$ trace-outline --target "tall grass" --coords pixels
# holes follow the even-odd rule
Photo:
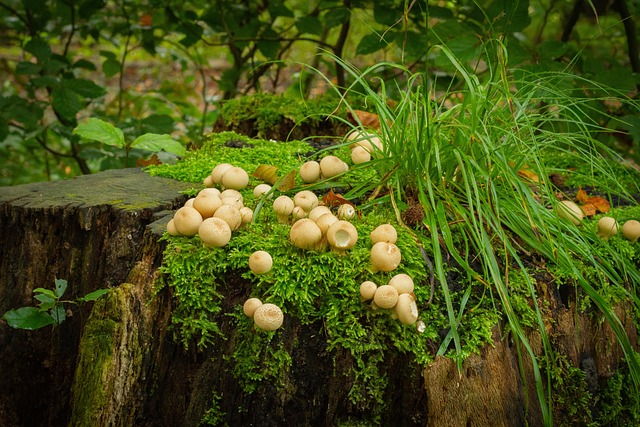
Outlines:
[[[353,190],[346,197],[386,196],[397,213],[398,222],[402,223],[401,211],[417,199],[424,212],[422,223],[427,233],[415,233],[416,241],[430,252],[447,309],[450,331],[441,350],[452,340],[457,354],[461,354],[461,341],[458,331],[465,306],[464,302],[455,307],[447,277],[447,264],[451,258],[466,272],[468,282],[482,282],[499,301],[517,349],[528,356],[543,417],[547,426],[552,424],[551,378],[544,375],[536,360],[537,355],[511,302],[508,273],[512,269],[528,270],[530,253],[540,254],[551,264],[572,274],[577,284],[596,305],[614,332],[626,357],[635,386],[640,386],[640,367],[629,338],[612,306],[576,263],[593,267],[602,280],[624,288],[637,306],[635,288],[640,282],[640,269],[613,249],[600,247],[599,252],[608,251],[605,257],[596,255],[597,236],[560,218],[553,212],[558,203],[556,189],[549,180],[545,159],[557,153],[573,156],[577,165],[587,161],[594,175],[613,173],[607,159],[622,161],[596,137],[605,131],[597,122],[589,119],[593,102],[576,96],[576,76],[560,73],[522,75],[517,80],[507,71],[505,47],[498,41],[492,41],[495,61],[490,63],[490,77],[481,83],[445,46],[436,46],[455,68],[464,88],[437,96],[425,73],[413,73],[394,63],[380,63],[361,72],[344,61],[340,64],[350,73],[353,83],[346,92],[357,91],[375,106],[381,126],[378,132],[385,144],[374,160],[358,167],[375,167],[379,181]],[[529,274],[524,274],[536,314],[543,355],[552,366],[554,359],[535,285]],[[374,77],[381,67],[398,69],[406,78],[393,90],[401,95],[393,103],[387,98],[388,88]],[[638,193],[638,186],[631,189],[614,183],[603,191],[630,199],[629,191]],[[582,79],[578,83],[582,91],[588,86],[608,96],[606,90]],[[449,106],[450,99],[458,100]]]

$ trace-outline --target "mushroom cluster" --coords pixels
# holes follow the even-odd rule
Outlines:
[[[373,272],[382,271],[387,272],[395,270],[399,265],[401,261],[401,250],[396,246],[397,232],[393,226],[389,224],[382,224],[372,231],[370,235],[372,243],[371,253],[371,266]]]
[[[305,162],[301,167],[299,171],[300,178],[306,183],[313,183],[323,179],[329,179],[346,172],[349,170],[348,164],[335,155],[327,155],[318,161],[312,160]]]
[[[391,311],[391,315],[405,325],[412,325],[418,320],[418,309],[413,292],[414,288],[414,283],[412,278],[408,274],[401,273],[393,276],[386,285],[377,286],[373,281],[364,281],[360,286],[360,297],[363,302],[370,302],[373,309],[386,309]]]
[[[374,157],[378,157],[382,153],[383,147],[381,139],[376,134],[361,131],[357,129],[351,132],[347,135],[347,139],[351,142],[350,146],[351,152],[351,159],[355,165],[370,161]]]
[[[282,310],[277,305],[270,303],[263,303],[257,298],[250,298],[243,304],[243,311],[245,315],[253,318],[255,326],[264,331],[274,331],[278,329],[283,325],[284,317]]]

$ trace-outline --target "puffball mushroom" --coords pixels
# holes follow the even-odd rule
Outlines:
[[[193,207],[201,214],[203,218],[207,218],[212,216],[215,212],[222,204],[220,197],[210,192],[205,192],[201,191],[195,198],[193,202]]]
[[[331,178],[347,171],[348,171],[348,165],[338,157],[331,155],[329,155],[322,158],[320,162],[321,175],[325,178]]]
[[[344,220],[339,220],[331,224],[326,233],[326,238],[333,251],[338,253],[342,253],[351,248],[356,244],[358,238],[358,234],[355,226],[349,222]]]
[[[239,167],[233,167],[225,171],[221,179],[221,183],[225,188],[230,189],[239,190],[243,189],[248,185],[249,181],[249,177],[246,171]]]
[[[320,250],[322,246],[323,235],[319,227],[314,221],[307,218],[303,218],[295,222],[290,229],[290,240],[293,245],[298,248],[308,250]]]
[[[212,179],[211,175],[207,175],[203,180],[203,185],[205,185],[205,187],[210,188],[214,186],[214,183]]]
[[[351,205],[347,203],[343,204],[341,204],[338,209],[337,213],[338,218],[342,220],[349,220],[354,218],[356,214],[355,208]]]
[[[395,228],[390,224],[382,224],[372,231],[370,235],[373,245],[379,242],[396,243],[397,239],[397,232]]]
[[[570,220],[574,225],[579,225],[584,217],[584,213],[578,205],[572,201],[568,200],[564,200],[559,203],[556,210],[559,217]]]
[[[299,170],[299,174],[302,180],[306,183],[312,183],[318,181],[320,178],[321,169],[320,168],[320,164],[316,161],[311,160],[304,163]]]
[[[253,316],[254,322],[257,327],[265,331],[275,331],[282,325],[284,318],[282,310],[274,304],[266,303],[261,305],[254,311]]]
[[[219,189],[215,188],[203,188],[198,194],[198,195],[206,193],[211,195],[220,197],[221,193],[221,192]]]
[[[250,255],[248,263],[251,271],[255,274],[262,274],[266,273],[271,270],[273,263],[272,257],[269,253],[265,251],[260,250],[254,252]]]
[[[266,194],[270,191],[272,187],[268,184],[262,183],[263,184],[259,184],[254,188],[253,193],[254,197],[259,198],[263,197]]]
[[[322,215],[318,218],[314,220],[318,226],[323,234],[325,236],[328,230],[331,225],[338,221],[338,218],[330,212]]]
[[[315,207],[309,211],[308,218],[309,218],[315,221],[321,216],[327,213],[332,213],[330,208],[326,206],[322,205]]]
[[[317,195],[311,191],[307,190],[302,190],[295,194],[293,199],[295,207],[298,206],[308,213],[314,208],[318,206],[319,201]]]
[[[262,304],[261,300],[257,298],[248,298],[243,305],[243,311],[245,315],[249,317],[253,317],[255,312],[257,308],[261,306]]]
[[[204,220],[198,229],[198,233],[205,246],[210,247],[221,247],[226,245],[231,240],[231,227],[223,220],[216,217],[212,217]]]
[[[597,224],[598,232],[598,236],[604,240],[608,240],[612,236],[616,234],[618,230],[618,224],[616,220],[611,217],[606,216],[599,219]]]
[[[213,169],[211,173],[212,181],[216,184],[221,184],[223,174],[228,170],[233,167],[233,165],[226,163],[223,163],[216,165]]]
[[[232,231],[238,229],[242,223],[242,215],[239,210],[235,206],[231,205],[221,205],[215,212],[213,216],[219,218],[223,220],[228,224]]]
[[[179,236],[180,234],[177,230],[173,219],[171,219],[167,224],[167,231],[170,236]]]
[[[296,220],[304,218],[308,215],[307,214],[305,210],[299,206],[295,206],[292,212],[292,217]]]
[[[378,287],[374,294],[373,301],[376,306],[380,308],[387,309],[393,308],[396,304],[398,300],[398,294],[397,290],[393,287],[389,285],[383,285]]]
[[[181,235],[190,237],[194,236],[198,233],[198,229],[203,221],[202,215],[194,207],[184,206],[177,210],[173,218],[176,229]]]
[[[370,252],[371,258],[372,269],[374,272],[379,271],[386,271],[384,272],[392,271],[397,268],[401,261],[401,251],[395,244],[386,242],[379,242],[374,244]]]
[[[241,207],[239,211],[241,215],[242,226],[243,225],[244,225],[252,222],[253,218],[253,211],[251,208],[243,206],[244,207]]]
[[[273,201],[273,208],[276,215],[279,223],[287,223],[289,220],[289,216],[291,215],[295,205],[292,199],[285,195],[281,195]]]
[[[363,301],[367,301],[372,300],[375,294],[377,289],[377,285],[374,282],[370,281],[365,281],[361,283],[360,288],[360,292],[361,300]]]
[[[371,155],[369,151],[365,148],[358,145],[352,149],[351,154],[351,159],[354,164],[360,164],[365,163],[371,160]]]
[[[389,280],[388,285],[392,286],[397,290],[399,294],[411,294],[414,290],[414,282],[412,278],[408,275],[403,273],[400,273],[395,275]]]
[[[193,198],[189,198],[185,203],[184,206],[193,207],[193,204],[195,200],[195,197],[191,197]]]
[[[410,325],[415,323],[418,318],[418,310],[417,305],[414,298],[411,294],[401,294],[398,296],[398,300],[395,306],[395,313],[398,319],[402,323],[406,325]]]
[[[633,243],[637,242],[640,237],[640,222],[636,220],[628,220],[623,224],[622,229],[622,233],[625,238],[629,240]]]

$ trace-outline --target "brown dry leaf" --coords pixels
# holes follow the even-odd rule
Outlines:
[[[610,209],[610,205],[608,201],[602,197],[598,196],[592,196],[594,197],[590,197],[589,202],[590,203],[595,206],[596,209],[600,212],[605,213],[609,211]]]
[[[277,188],[280,191],[288,191],[295,187],[295,178],[297,174],[297,170],[293,170],[283,177],[281,182],[280,183]]]
[[[581,188],[580,187],[576,195],[576,198],[579,202],[584,203],[588,203],[590,199],[590,198],[585,191]]]
[[[270,165],[265,165],[263,164],[258,166],[252,175],[257,178],[262,180],[271,185],[274,185],[278,178],[277,173],[278,168],[274,166]]]
[[[158,154],[154,154],[148,159],[137,159],[136,162],[136,166],[139,167],[144,167],[152,165],[158,165],[162,163],[159,159],[157,155]]]
[[[528,169],[521,169],[517,171],[517,174],[521,177],[529,180],[533,182],[537,183],[541,182],[539,180],[539,176],[532,171]]]
[[[323,196],[322,200],[325,206],[333,207],[342,205],[343,204],[348,204],[355,207],[355,205],[339,194],[336,194],[331,188],[328,193],[324,196]]]
[[[364,111],[360,110],[354,110],[354,114],[357,116],[357,120],[350,111],[348,114],[348,119],[353,125],[358,125],[358,122],[362,124],[363,127],[367,127],[376,130],[380,129],[380,122],[379,117],[377,114]]]
[[[596,206],[589,202],[580,206],[580,207],[586,216],[592,216],[596,214],[597,212]]]

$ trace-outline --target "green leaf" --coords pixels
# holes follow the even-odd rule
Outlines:
[[[323,29],[322,24],[318,18],[313,16],[304,16],[296,19],[295,25],[298,31],[303,34],[321,35]]]
[[[48,310],[54,307],[56,303],[56,300],[48,295],[40,294],[34,296],[34,298],[40,303],[38,308],[42,311],[43,310]]]
[[[179,155],[184,155],[186,151],[185,147],[179,142],[175,140],[168,134],[161,134],[147,133],[135,139],[131,145],[133,147],[147,150],[155,152],[162,151],[162,150]]]
[[[49,314],[34,307],[23,307],[6,312],[3,317],[9,326],[18,329],[35,330],[55,323],[55,321]]]
[[[58,79],[52,76],[43,76],[35,78],[34,77],[31,81],[31,82],[34,86],[42,88],[43,87],[57,87],[59,82]]]
[[[21,61],[16,65],[15,72],[16,75],[35,75],[39,73],[42,67],[38,64],[26,61]]]
[[[125,142],[124,135],[121,129],[117,128],[109,123],[95,118],[90,118],[85,122],[80,124],[74,129],[73,133],[79,135],[82,139],[97,141],[109,145],[121,148],[125,146]]]
[[[257,42],[257,46],[260,52],[268,59],[276,59],[280,49],[280,44],[277,40],[279,35],[274,31],[268,28],[261,33],[261,40]]]
[[[56,279],[55,282],[55,291],[58,298],[62,298],[67,288],[67,280],[61,279]]]
[[[382,4],[376,2],[374,4],[373,13],[375,21],[386,26],[392,26],[399,22],[398,21],[402,19],[401,11],[397,8],[392,8]]]
[[[39,288],[34,289],[34,294],[43,295],[47,297],[56,300],[57,296],[55,292],[49,289],[39,287]]]
[[[79,298],[78,301],[83,302],[94,301],[98,299],[104,295],[110,292],[110,289],[99,289],[88,294],[83,297]]]
[[[350,13],[349,9],[342,7],[338,7],[340,8],[330,9],[323,17],[327,28],[332,28],[336,26],[340,25],[346,22],[350,19]]]
[[[36,57],[39,62],[44,62],[48,60],[51,56],[52,52],[50,47],[43,39],[35,38],[27,42],[23,49]]]
[[[356,54],[361,55],[370,54],[375,52],[387,46],[388,43],[383,39],[381,39],[380,35],[375,33],[370,33],[362,38],[356,49]]]
[[[71,65],[74,68],[80,68],[89,70],[94,71],[97,69],[94,63],[91,62],[85,59],[80,59]]]
[[[108,58],[103,62],[102,67],[103,73],[104,73],[106,77],[111,77],[119,73],[120,71],[120,62],[114,58]]]
[[[106,94],[106,90],[102,87],[89,80],[85,79],[71,79],[63,81],[63,85],[85,98],[97,98],[102,96]]]
[[[53,90],[51,94],[52,100],[52,105],[55,112],[59,114],[61,120],[72,123],[76,121],[76,115],[83,107],[83,102],[78,94],[66,87],[62,86]]]
[[[53,320],[55,325],[60,325],[66,318],[66,310],[62,304],[59,304],[50,312],[50,316]]]
[[[175,123],[172,117],[166,114],[152,114],[140,121],[141,127],[141,132],[146,133],[157,133],[161,134],[166,133],[171,133],[174,129]]]
[[[201,39],[203,32],[203,28],[199,25],[190,22],[186,22],[180,27],[180,31],[184,34],[184,37],[178,41],[185,47],[189,47],[196,43]]]

